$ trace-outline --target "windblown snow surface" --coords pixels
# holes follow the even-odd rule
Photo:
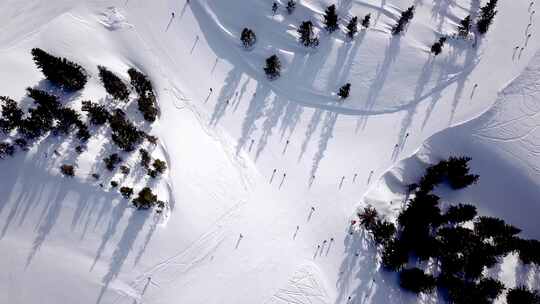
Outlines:
[[[539,238],[540,126],[540,60],[537,17],[530,17],[528,1],[499,1],[499,12],[489,34],[475,42],[450,40],[440,56],[430,56],[429,47],[441,35],[454,33],[458,20],[477,12],[483,2],[476,0],[343,0],[336,3],[341,17],[373,15],[372,27],[349,42],[342,32],[329,35],[322,30],[322,13],[330,0],[301,0],[292,16],[281,9],[273,16],[268,0],[151,0],[1,0],[0,9],[0,95],[8,95],[26,105],[25,87],[51,88],[33,63],[29,51],[35,46],[80,63],[92,76],[84,91],[62,97],[63,101],[77,109],[82,100],[109,103],[97,75],[97,65],[104,65],[127,80],[127,69],[134,66],[149,75],[156,87],[161,115],[148,132],[159,137],[161,143],[152,153],[167,160],[168,175],[151,185],[171,207],[165,215],[136,210],[114,190],[99,187],[89,174],[104,168],[100,160],[114,149],[106,131],[96,130],[86,153],[74,154],[74,140],[48,137],[29,150],[0,161],[0,303],[266,303],[270,304],[347,303],[349,296],[354,303],[438,303],[437,295],[421,298],[400,291],[393,276],[379,270],[376,252],[361,233],[350,235],[348,229],[357,207],[371,203],[391,217],[399,210],[403,195],[403,184],[416,179],[427,165],[449,155],[470,155],[472,169],[481,175],[479,184],[463,191],[443,193],[444,202],[471,202],[478,206],[481,214],[498,216],[523,229],[525,236]],[[523,283],[539,287],[538,271],[520,266],[512,255],[497,269],[490,269],[490,275],[500,276],[507,286]],[[322,40],[319,49],[305,49],[297,43],[296,26],[308,18],[316,24]],[[392,37],[390,30],[402,10],[414,4],[418,9],[404,36]],[[269,82],[262,71],[264,59],[275,53],[283,62],[282,78]],[[244,51],[239,42],[239,32],[245,27],[253,28],[259,38],[253,50]],[[65,162],[77,163],[77,177],[65,180],[57,169]],[[136,172],[120,182],[139,189],[149,181]],[[346,81],[352,84],[351,97],[341,103],[334,94]],[[143,124],[134,104],[126,106],[131,117]],[[125,161],[135,166],[138,158],[134,155]],[[117,178],[103,173],[105,181]]]

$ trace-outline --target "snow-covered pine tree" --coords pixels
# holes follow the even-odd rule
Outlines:
[[[292,0],[289,0],[287,3],[287,7],[286,7],[288,14],[292,14],[294,11],[296,7],[296,1]]]
[[[250,48],[255,44],[256,40],[256,36],[254,32],[250,29],[248,28],[244,28],[241,34],[241,40],[244,47],[245,49]]]
[[[275,15],[278,9],[278,4],[277,2],[273,2],[272,9],[273,14]]]
[[[480,34],[486,34],[490,27],[497,12],[496,8],[498,0],[490,0],[486,5],[481,8],[481,10],[479,18],[477,22],[477,29]]]
[[[412,19],[414,15],[415,6],[410,6],[406,11],[402,12],[401,16],[397,23],[392,30],[393,35],[397,35],[401,33]]]
[[[471,19],[470,15],[469,15],[464,18],[464,19],[460,21],[460,25],[458,27],[458,36],[462,38],[467,38],[469,35],[471,27]]]
[[[279,77],[280,77],[281,67],[281,63],[277,55],[273,55],[266,59],[266,65],[264,68],[264,70],[267,76],[270,80],[273,80]]]
[[[76,91],[82,89],[87,82],[87,75],[84,69],[79,65],[66,59],[67,58],[56,57],[39,48],[34,48],[31,52],[34,61],[36,65],[42,72],[49,81],[58,86],[70,91]]]
[[[368,27],[369,29],[371,18],[371,14],[369,13],[366,15],[365,16],[362,21],[362,26],[367,29]]]
[[[306,47],[314,47],[318,46],[319,42],[319,41],[318,37],[316,37],[313,31],[313,23],[310,21],[306,21],[302,22],[297,31],[300,35],[299,40],[302,45]]]
[[[331,33],[338,29],[338,16],[336,12],[336,8],[335,5],[329,5],[325,11],[324,18],[324,22],[326,30]]]
[[[345,99],[349,97],[351,85],[352,84],[348,83],[344,85],[339,89],[339,91],[337,95],[342,99]]]
[[[441,37],[438,41],[433,44],[431,48],[431,53],[432,53],[436,56],[440,54],[441,53],[444,46],[444,44],[446,41],[446,37]]]
[[[347,34],[350,39],[353,39],[355,34],[357,33],[358,17],[354,16],[349,22],[346,27],[347,29]]]

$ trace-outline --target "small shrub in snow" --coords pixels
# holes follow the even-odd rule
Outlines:
[[[460,21],[460,25],[459,25],[457,30],[458,32],[458,37],[462,38],[466,38],[469,36],[472,23],[471,20],[471,16],[469,15],[464,18],[464,19]]]
[[[112,188],[116,188],[118,186],[118,182],[116,181],[111,181],[110,184]]]
[[[72,177],[75,175],[75,171],[74,166],[65,164],[63,165],[62,165],[60,169],[62,174],[65,176]]]
[[[274,15],[275,15],[277,11],[279,6],[277,2],[273,2],[272,7],[272,11]]]
[[[120,170],[122,174],[127,175],[130,173],[130,168],[128,166],[124,165],[120,167]]]
[[[149,169],[151,158],[149,153],[146,149],[142,149],[142,147],[139,151],[141,158],[141,163],[140,161],[141,166],[147,169]]]
[[[64,58],[56,57],[38,48],[34,48],[31,52],[35,63],[37,66],[43,73],[48,80],[66,90],[73,91],[79,90],[83,88],[87,82],[87,75],[84,69],[79,65]]]
[[[129,91],[125,83],[116,75],[103,66],[98,66],[99,74],[100,79],[104,86],[108,94],[109,94],[114,98],[118,100],[126,101],[129,97]]]

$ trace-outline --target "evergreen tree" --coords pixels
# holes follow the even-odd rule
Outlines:
[[[95,125],[102,125],[104,124],[110,119],[111,115],[103,105],[99,105],[90,101],[83,101],[82,104],[82,111],[87,112],[91,123]]]
[[[384,220],[377,220],[375,224],[372,228],[372,232],[374,239],[374,241],[378,244],[385,244],[392,240],[392,238],[394,235],[396,231],[395,225],[394,224]]]
[[[523,264],[534,264],[540,267],[540,241],[530,239],[532,240],[521,240],[517,242],[519,257]]]
[[[297,31],[300,35],[299,40],[302,45],[306,47],[314,47],[318,46],[319,42],[319,38],[315,36],[313,29],[313,25],[311,21],[305,21],[300,24],[300,25]]]
[[[151,82],[150,81],[147,76],[138,71],[133,68],[128,69],[128,73],[131,79],[131,83],[137,92],[139,96],[138,103],[138,110],[142,113],[145,120],[150,122],[154,122],[157,118],[158,110],[156,106],[156,99]]]
[[[155,178],[160,175],[164,173],[167,168],[166,163],[163,161],[159,159],[155,159],[152,165],[154,169],[150,170],[149,169],[148,175],[153,178]]]
[[[132,196],[133,192],[133,188],[127,187],[126,188],[125,186],[120,188],[120,192],[125,199],[128,199]]]
[[[122,158],[116,153],[113,153],[103,160],[106,165],[107,170],[112,171],[117,167],[115,166],[122,162]]]
[[[73,177],[75,175],[75,171],[74,166],[65,164],[60,167],[61,173],[65,176],[69,177]]]
[[[519,286],[509,290],[506,297],[507,304],[540,304],[540,294],[538,291],[529,289],[525,286]]]
[[[425,272],[418,268],[413,268],[409,269],[401,270],[399,277],[400,282],[400,286],[405,289],[415,293],[430,293],[435,287],[436,282],[434,277],[430,275],[423,273]]]
[[[379,217],[377,210],[373,207],[369,205],[366,207],[357,214],[359,218],[360,222],[360,226],[361,224],[366,230],[370,230],[371,231],[376,224]]]
[[[287,7],[286,7],[288,14],[292,14],[294,11],[296,7],[296,1],[294,0],[289,0],[287,3]]]
[[[248,28],[244,28],[241,34],[241,40],[244,47],[245,49],[250,48],[255,44],[256,40],[256,36],[254,32],[250,29]]]
[[[272,9],[273,14],[275,15],[278,9],[278,4],[277,2],[273,2]]]
[[[370,27],[371,15],[369,12],[367,15],[366,14],[362,21],[362,26],[367,29],[368,28]]]
[[[21,110],[16,102],[8,97],[0,96],[1,111],[0,126],[0,130],[7,134],[17,127],[19,127],[21,122],[23,118],[24,112]]]
[[[459,204],[456,206],[451,206],[443,216],[444,220],[450,223],[454,224],[463,223],[474,219],[477,214],[476,207],[472,205],[464,204]]]
[[[408,253],[399,240],[393,239],[386,243],[383,249],[382,256],[382,264],[385,269],[392,271],[398,271],[402,269],[408,260]]]
[[[266,65],[264,68],[264,70],[267,76],[270,80],[273,80],[279,77],[280,77],[281,69],[281,63],[277,55],[273,55],[266,59]]]
[[[348,83],[344,85],[339,89],[339,91],[337,95],[342,99],[345,99],[349,97],[351,85],[352,84]]]
[[[326,30],[331,33],[338,29],[338,16],[336,12],[336,6],[334,5],[329,5],[325,11],[324,18],[324,22]]]
[[[443,46],[446,41],[446,37],[441,37],[438,41],[433,44],[431,48],[431,53],[432,53],[436,56],[440,54],[442,51]]]
[[[141,160],[140,165],[148,170],[150,165],[151,159],[149,152],[145,149],[142,149],[142,147],[139,151],[140,157],[141,155]]]
[[[464,18],[464,19],[460,21],[460,25],[458,27],[458,36],[462,38],[467,38],[469,35],[471,27],[471,16],[469,15]]]
[[[100,79],[104,86],[108,94],[110,94],[114,98],[122,101],[126,101],[129,97],[129,91],[127,87],[123,81],[116,75],[103,66],[98,66],[99,74]]]
[[[414,17],[414,13],[415,7],[411,5],[406,11],[402,12],[401,16],[397,23],[392,30],[392,33],[395,35],[399,34],[404,30],[407,25],[412,19]]]
[[[145,187],[138,193],[138,197],[133,200],[133,205],[139,209],[148,209],[154,206],[157,202],[157,195],[153,194],[151,189],[147,187]]]
[[[347,25],[347,34],[350,39],[353,39],[358,30],[357,28],[358,22],[358,17],[354,16],[349,22]]]
[[[13,156],[13,155],[15,152],[15,147],[11,144],[6,142],[2,142],[1,144],[0,142],[0,159],[2,159],[6,157],[7,156]]]
[[[498,0],[489,0],[489,2],[484,6],[481,9],[480,15],[477,22],[477,29],[480,34],[486,34],[493,21],[494,17],[496,16],[497,12],[496,8]]]
[[[79,65],[64,58],[56,57],[38,48],[34,48],[31,52],[35,63],[49,81],[56,85],[61,87],[66,90],[73,91],[79,90],[83,88],[87,82],[87,75],[84,69]]]
[[[119,109],[110,117],[110,125],[112,132],[112,140],[118,147],[127,152],[133,151],[137,145],[138,145],[143,141],[144,137],[144,133],[139,130],[125,117],[125,113]]]

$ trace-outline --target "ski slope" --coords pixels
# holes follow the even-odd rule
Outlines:
[[[167,159],[169,174],[152,186],[171,206],[166,216],[136,210],[114,190],[99,187],[89,175],[100,167],[99,160],[115,149],[102,131],[95,134],[86,153],[75,156],[71,140],[47,138],[25,153],[0,161],[0,245],[4,258],[0,260],[0,303],[296,303],[359,303],[417,303],[416,297],[400,291],[393,277],[380,271],[373,246],[361,232],[350,236],[348,229],[357,207],[372,202],[392,216],[399,206],[388,202],[402,198],[398,182],[416,177],[425,163],[453,153],[471,155],[473,169],[481,174],[480,184],[448,200],[476,202],[482,213],[500,216],[523,229],[527,237],[540,237],[534,217],[537,213],[538,151],[536,128],[538,122],[539,40],[534,36],[540,29],[537,16],[530,17],[528,2],[500,1],[498,15],[488,35],[477,41],[450,41],[435,59],[428,50],[441,35],[454,33],[457,22],[484,3],[476,0],[437,1],[415,0],[346,0],[336,3],[341,17],[372,13],[372,26],[349,42],[342,31],[329,35],[322,30],[322,13],[330,0],[301,0],[292,16],[282,8],[273,16],[270,1],[212,0],[169,1],[115,0],[5,0],[0,3],[0,80],[0,95],[7,95],[27,105],[26,86],[50,87],[31,60],[30,49],[36,46],[80,63],[92,76],[84,91],[62,98],[75,108],[84,100],[106,102],[106,94],[98,78],[97,65],[104,65],[127,80],[127,68],[136,67],[152,78],[161,111],[159,120],[148,131],[161,139],[152,155]],[[322,39],[319,49],[306,49],[297,44],[296,25],[305,20],[313,20]],[[415,4],[416,14],[403,37],[391,37],[390,30],[403,9]],[[281,78],[268,82],[262,69],[265,58],[277,53],[284,65]],[[244,26],[252,28],[259,39],[250,52],[241,48],[239,37]],[[77,162],[77,178],[63,179],[57,168],[67,161]],[[352,83],[351,96],[341,103],[334,93],[346,82]],[[509,286],[516,279],[508,261],[501,273]],[[135,177],[123,181],[131,186],[143,182]],[[437,303],[436,297],[419,299],[423,303]],[[519,56],[513,52],[516,45],[525,47]],[[128,105],[129,113],[136,114],[135,106]],[[136,164],[136,154],[127,162]],[[540,284],[534,277],[528,284]]]

